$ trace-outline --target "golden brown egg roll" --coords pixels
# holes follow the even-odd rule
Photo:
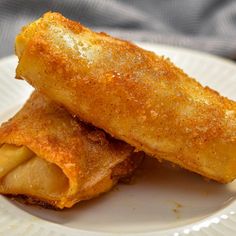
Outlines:
[[[16,38],[16,53],[19,58],[19,62],[16,73],[17,78],[24,79],[36,88],[58,103],[64,105],[73,114],[114,136],[155,157],[165,159],[204,176],[225,183],[232,181],[236,176],[236,103],[219,95],[219,93],[201,85],[195,80],[187,75],[167,59],[140,48],[131,43],[114,38],[104,33],[95,33],[78,23],[69,20],[57,13],[46,13],[43,17],[27,26],[22,31]]]
[[[131,174],[141,160],[141,153],[134,154],[132,147],[125,143],[110,137],[102,131],[74,119],[64,108],[60,107],[39,93],[34,92],[21,110],[11,119],[0,127],[0,193],[16,196],[29,202],[61,209],[66,207],[69,208],[79,201],[89,199],[109,190],[120,179]]]

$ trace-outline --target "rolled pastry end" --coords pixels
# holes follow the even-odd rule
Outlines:
[[[105,176],[103,179],[88,189],[77,192],[77,196],[70,196],[73,186],[70,186],[70,180],[59,166],[40,157],[28,148],[25,146],[18,146],[11,144],[3,144],[0,148],[0,192],[10,196],[25,203],[40,205],[47,208],[61,209],[70,207],[80,200],[86,200],[95,197],[108,190],[121,179],[130,176],[136,168],[143,157],[140,153],[133,154],[122,162],[115,166],[111,171],[110,175]]]
[[[54,205],[58,203],[69,190],[69,180],[63,172],[60,167],[41,158],[25,146],[18,146],[10,144],[3,144],[0,149],[0,182],[1,180],[0,189],[1,193],[6,194],[18,195],[19,194],[29,196],[32,198],[36,198],[42,201],[46,201],[50,204]]]

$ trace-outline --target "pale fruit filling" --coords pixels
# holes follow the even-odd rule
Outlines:
[[[0,192],[8,194],[20,194],[27,195],[44,199],[46,198],[50,200],[56,200],[65,194],[69,187],[69,180],[60,168],[55,164],[49,162],[39,157],[33,152],[24,146],[18,146],[5,144],[0,147]]]

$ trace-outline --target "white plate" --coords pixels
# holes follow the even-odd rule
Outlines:
[[[236,235],[236,181],[227,185],[223,185],[203,180],[200,176],[177,168],[173,169],[162,165],[153,159],[148,159],[136,176],[134,184],[130,185],[119,185],[110,192],[96,199],[80,203],[71,209],[63,211],[46,210],[13,202],[0,196],[0,235],[51,235],[81,235],[85,236],[118,235],[171,235],[175,236],[184,235]],[[230,98],[236,100],[236,67],[234,63],[209,55],[189,50],[158,45],[146,44],[139,44],[143,47],[171,58],[172,61],[185,70],[188,74],[197,79],[204,85],[208,85]],[[23,81],[14,80],[15,67],[17,62],[16,58],[13,56],[0,60],[0,118],[2,122],[12,116],[29,95],[33,89]]]

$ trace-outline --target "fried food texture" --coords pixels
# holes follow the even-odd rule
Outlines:
[[[7,122],[2,124],[0,131],[0,193],[13,196],[28,202],[60,209],[72,207],[77,202],[95,197],[102,193],[111,189],[119,180],[131,174],[141,161],[141,153],[133,153],[133,148],[121,141],[116,140],[103,132],[78,120],[74,119],[65,109],[59,106],[38,92],[34,92],[21,110],[11,119]]]
[[[19,58],[19,62],[16,73],[17,78],[26,80],[33,86],[59,104],[63,105],[72,114],[89,123],[104,130],[111,135],[159,159],[167,160],[179,165],[184,168],[220,182],[225,183],[232,181],[236,176],[236,103],[225,98],[209,88],[201,85],[195,80],[191,78],[167,59],[140,48],[131,43],[114,38],[104,33],[93,32],[80,24],[67,19],[57,13],[46,13],[43,17],[27,26],[22,31],[16,38],[16,53]]]

